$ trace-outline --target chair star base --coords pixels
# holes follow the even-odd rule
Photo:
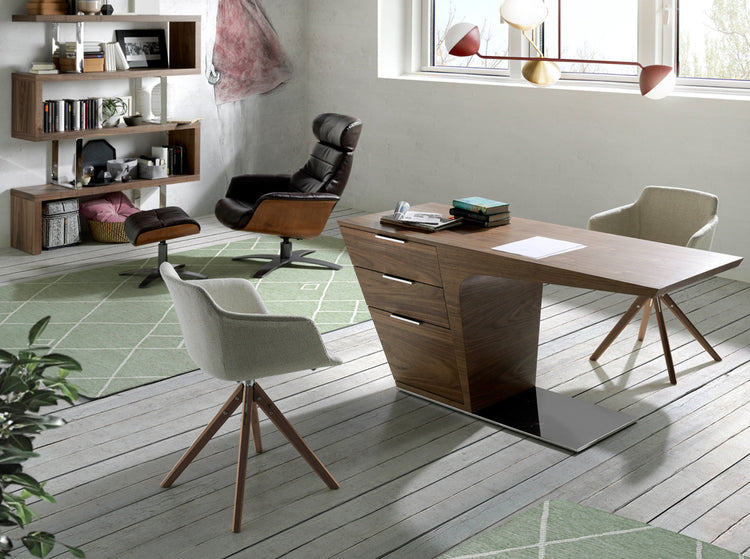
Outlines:
[[[339,270],[343,268],[340,265],[330,262],[318,259],[310,258],[306,258],[306,255],[313,253],[315,250],[302,250],[292,251],[292,243],[288,238],[284,238],[280,244],[280,252],[278,255],[272,254],[251,254],[232,258],[232,260],[265,259],[270,261],[254,274],[253,278],[261,278],[267,274],[285,265],[300,264],[306,264],[318,266],[334,270]]]
[[[141,268],[120,272],[119,276],[142,275],[146,276],[141,282],[138,287],[145,288],[153,281],[162,278],[158,267],[164,262],[168,262],[168,251],[166,241],[160,241],[158,247],[158,263],[156,268]],[[195,272],[184,270],[184,264],[172,265],[182,279],[207,279],[205,275]]]

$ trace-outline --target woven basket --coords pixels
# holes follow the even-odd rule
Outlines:
[[[124,229],[124,222],[101,222],[92,220],[88,220],[89,229],[94,240],[99,242],[118,243],[125,243],[129,242]]]

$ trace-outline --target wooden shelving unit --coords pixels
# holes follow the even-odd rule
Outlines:
[[[12,113],[11,136],[18,139],[37,142],[52,141],[55,150],[59,141],[141,134],[165,133],[169,144],[185,146],[185,174],[154,180],[136,180],[126,183],[117,182],[104,186],[75,189],[53,184],[11,188],[11,246],[33,254],[39,254],[42,249],[42,203],[46,201],[94,196],[119,191],[192,182],[200,179],[200,124],[181,124],[166,122],[128,127],[105,128],[46,133],[43,129],[44,85],[48,83],[178,76],[200,74],[200,16],[138,15],[87,16],[77,15],[14,15],[11,21],[52,24],[125,23],[167,25],[169,68],[137,68],[124,71],[50,74],[13,73],[12,78]]]

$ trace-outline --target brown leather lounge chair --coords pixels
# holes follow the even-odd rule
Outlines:
[[[216,203],[215,215],[222,224],[232,229],[279,235],[282,239],[279,254],[252,254],[233,258],[233,260],[254,259],[269,259],[268,263],[255,273],[254,277],[259,278],[282,266],[294,263],[312,264],[335,270],[342,268],[337,264],[306,257],[312,250],[293,251],[291,239],[308,239],[316,237],[323,231],[332,210],[340,198],[351,172],[353,153],[359,138],[362,126],[361,121],[353,117],[332,113],[325,113],[316,117],[313,122],[313,131],[318,141],[304,167],[291,175],[241,175],[232,178],[225,196]]]

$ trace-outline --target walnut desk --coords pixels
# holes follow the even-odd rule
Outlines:
[[[339,225],[394,378],[398,388],[574,451],[582,450],[635,421],[633,417],[535,387],[542,290],[542,283],[548,283],[635,295],[642,305],[648,298],[666,296],[669,292],[739,265],[743,258],[513,217],[510,225],[486,229],[466,226],[429,233],[379,224],[385,212],[341,220]],[[581,243],[585,248],[536,260],[495,250],[491,247],[536,236]],[[668,368],[673,368],[663,316],[657,304],[657,318]],[[674,313],[708,350],[709,345],[681,312]],[[448,214],[449,205],[426,204],[413,209]]]

